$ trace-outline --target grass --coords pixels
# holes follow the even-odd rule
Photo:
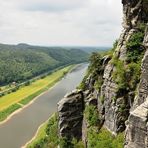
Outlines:
[[[2,121],[6,119],[9,115],[20,108],[21,108],[21,105],[17,104],[14,104],[12,105],[0,112],[0,121]]]
[[[116,137],[111,134],[107,129],[103,128],[98,132],[92,128],[93,129],[89,129],[88,136],[88,147],[91,148],[123,148],[124,146],[123,147],[124,141],[124,133],[121,133],[116,136]]]
[[[1,121],[5,120],[8,116],[18,109],[25,105],[35,98],[35,97],[39,95],[50,88],[51,87],[58,81],[68,72],[75,66],[73,65],[66,67],[55,72],[42,79],[36,80],[38,81],[33,82],[28,86],[21,87],[18,91],[17,89],[17,91],[7,95],[0,98],[0,121]]]
[[[1,111],[16,103],[21,102],[23,103],[21,104],[26,104],[26,102],[28,103],[31,100],[38,95],[52,86],[62,77],[63,77],[63,73],[67,72],[74,66],[69,66],[67,67],[62,69],[55,72],[48,76],[43,79],[38,80],[32,83],[28,86],[25,86],[21,88],[17,91],[13,93],[7,95],[0,98],[0,111]],[[24,100],[24,99],[28,101],[21,101],[23,100]]]

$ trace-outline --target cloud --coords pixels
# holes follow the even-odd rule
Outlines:
[[[24,42],[33,44],[50,45],[77,45],[110,46],[115,39],[118,38],[121,30],[121,25],[122,11],[121,2],[118,0],[56,0],[4,0],[6,1],[0,0],[1,4],[0,15],[0,42],[9,43],[15,43]]]
[[[88,0],[80,0],[82,1],[78,0],[32,0],[31,2],[28,0],[24,1],[22,1],[18,4],[18,8],[22,9],[26,11],[34,11],[51,12],[57,12],[57,13],[59,12],[70,11],[74,9],[78,9],[84,6],[85,6],[85,3],[86,5]]]

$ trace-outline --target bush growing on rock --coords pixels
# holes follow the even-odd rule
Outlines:
[[[97,126],[97,125],[99,122],[99,117],[97,109],[94,105],[88,105],[90,106],[86,106],[85,111],[85,116],[88,122],[89,126]]]

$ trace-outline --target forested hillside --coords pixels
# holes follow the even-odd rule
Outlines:
[[[10,45],[0,44],[0,85],[8,84],[9,83],[15,81],[15,82],[27,80],[28,79],[43,73],[58,67],[61,66],[69,64],[78,63],[87,61],[88,57],[87,53],[83,51],[78,49],[72,50],[67,50],[62,48],[56,47],[49,47],[31,46],[26,44]]]

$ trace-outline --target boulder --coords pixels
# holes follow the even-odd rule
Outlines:
[[[59,120],[58,124],[59,132],[60,137],[65,137],[69,139],[75,138],[77,139],[81,139],[82,133],[82,122],[83,118],[84,102],[83,92],[78,90],[76,90],[71,93],[66,95],[58,104],[58,112]]]

